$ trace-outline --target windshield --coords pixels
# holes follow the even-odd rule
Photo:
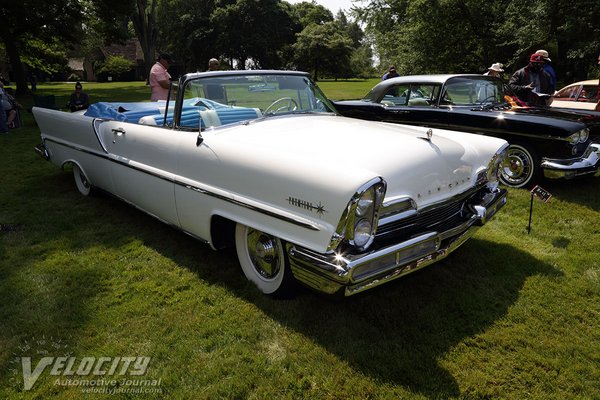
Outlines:
[[[334,108],[314,83],[307,76],[279,74],[252,74],[238,75],[204,76],[187,82],[184,88],[184,101],[179,126],[188,129],[215,127],[232,124],[275,115],[310,113],[335,113]]]
[[[469,106],[474,106],[499,105],[505,103],[504,95],[505,95],[502,81],[498,79],[491,79],[481,75],[481,78],[473,77],[461,77],[449,79],[444,88],[440,105]]]

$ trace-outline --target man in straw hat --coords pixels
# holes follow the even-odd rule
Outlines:
[[[504,64],[498,63],[493,63],[491,67],[489,67],[487,72],[483,74],[486,75],[500,77],[501,73],[505,71],[502,69],[503,65]]]

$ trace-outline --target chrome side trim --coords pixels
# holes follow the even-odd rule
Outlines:
[[[102,122],[106,121],[106,120],[99,118],[94,118],[92,122],[92,128],[99,143],[103,150],[106,154],[110,154],[109,153],[100,137],[100,134],[97,125],[99,126]]]
[[[109,160],[110,160],[110,158],[107,154],[103,154],[96,151],[90,150],[86,148],[80,147],[55,138],[50,138],[46,137],[42,139],[45,141],[43,142],[52,142],[81,152],[92,155]]]
[[[321,230],[316,225],[297,219],[279,214],[270,210],[260,208],[255,206],[224,195],[219,194],[199,187],[191,185],[175,179],[174,183],[193,191],[199,193],[219,199],[263,214],[272,217],[315,231]]]
[[[216,193],[205,189],[195,185],[191,185],[172,177],[144,168],[144,164],[135,163],[114,158],[107,154],[104,154],[67,143],[57,139],[45,138],[45,141],[49,141],[78,151],[105,159],[109,161],[141,172],[186,188],[187,189],[225,201],[244,208],[252,210],[267,216],[282,220],[286,222],[294,224],[313,231],[320,231],[320,228],[316,225],[303,220],[299,218],[294,218],[290,216],[283,215],[268,209],[259,207],[239,200],[234,198],[233,194],[229,193],[225,195]]]

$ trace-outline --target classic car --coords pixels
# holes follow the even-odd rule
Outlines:
[[[558,91],[553,96],[553,100],[550,106],[552,107],[574,109],[587,110],[591,111],[594,110],[599,100],[597,91],[598,89],[599,83],[598,79],[594,80],[590,80],[577,82],[566,86]]]
[[[451,131],[352,120],[338,115],[330,102],[305,73],[284,71],[223,71],[185,74],[170,88],[170,100],[164,102],[96,103],[84,113],[70,113],[33,107],[33,112],[40,129],[42,141],[35,151],[59,167],[71,164],[77,189],[85,196],[100,188],[217,249],[235,245],[242,271],[264,294],[285,295],[298,281],[320,292],[352,295],[443,259],[490,219],[506,203],[506,189],[499,188],[497,174],[508,145],[504,140]]]
[[[529,187],[544,176],[551,178],[570,178],[582,175],[597,174],[600,166],[600,145],[589,138],[591,125],[585,123],[587,116],[576,113],[545,108],[521,107],[513,100],[512,94],[499,78],[481,75],[449,75],[406,76],[385,80],[378,84],[361,100],[335,102],[336,108],[342,115],[362,119],[424,126],[428,127],[453,129],[502,138],[509,142],[508,156],[501,169],[501,179],[504,184],[514,187]]]

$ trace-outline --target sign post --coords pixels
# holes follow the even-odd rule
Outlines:
[[[529,220],[528,229],[527,227],[528,234],[530,234],[531,228],[532,217],[533,205],[534,196],[537,197],[545,203],[549,201],[552,196],[550,193],[538,185],[536,185],[531,191],[530,211],[529,216]]]

